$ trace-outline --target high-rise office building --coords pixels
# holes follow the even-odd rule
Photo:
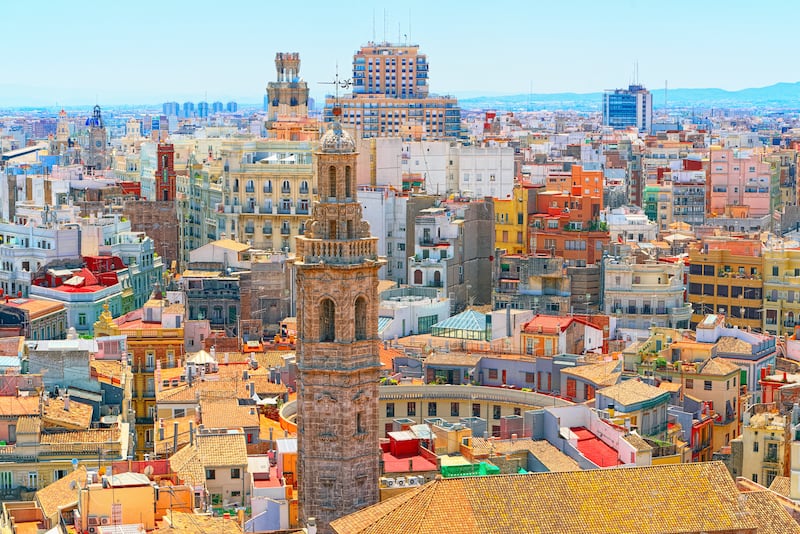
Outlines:
[[[603,97],[603,125],[612,127],[616,129],[623,129],[631,127],[635,127],[640,131],[649,133],[652,125],[652,95],[643,85],[631,85],[626,89],[606,90]]]
[[[458,136],[460,131],[460,109],[456,98],[447,96],[433,96],[429,94],[427,57],[419,52],[419,45],[380,43],[369,42],[355,53],[353,61],[352,93],[344,96],[340,100],[342,115],[339,119],[343,125],[353,128],[359,137],[453,138]],[[329,96],[326,100],[325,121],[333,121],[332,110],[335,98]]]
[[[195,104],[192,102],[188,102],[188,101],[183,103],[183,117],[186,118],[190,118],[194,116],[195,114]]]
[[[230,113],[234,113],[238,111],[238,104],[234,101],[229,101],[226,105],[226,111]]]
[[[216,101],[211,104],[211,112],[214,114],[220,113],[224,111],[224,105],[221,101]]]

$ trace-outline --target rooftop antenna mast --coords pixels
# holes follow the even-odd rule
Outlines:
[[[373,6],[372,15],[372,42],[374,43],[376,40],[376,36],[375,15],[375,10]]]
[[[319,82],[317,83],[328,85],[334,85],[334,99],[333,114],[338,117],[341,113],[341,108],[339,98],[339,88],[346,89],[350,87],[351,83],[351,79],[345,79],[343,80],[339,78],[338,69],[338,61],[336,67],[335,76],[333,81],[323,82]]]

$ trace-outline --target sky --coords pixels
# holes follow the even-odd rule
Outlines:
[[[300,52],[300,74],[309,84],[312,97],[322,100],[337,69],[343,78],[351,75],[353,53],[371,40],[415,43],[428,58],[431,93],[461,96],[571,92],[588,93],[627,85],[636,79],[649,88],[718,88],[733,90],[799,80],[793,40],[800,2],[777,0],[728,0],[724,2],[675,0],[490,0],[486,1],[408,0],[404,2],[232,0],[131,0],[41,0],[36,3],[6,0],[0,11],[3,21],[0,31],[0,107],[147,104],[185,100],[261,103],[267,82],[275,80],[275,52]]]

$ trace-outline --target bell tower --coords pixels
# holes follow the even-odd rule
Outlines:
[[[332,520],[378,502],[379,451],[378,418],[379,342],[377,331],[378,305],[378,271],[385,261],[377,256],[377,238],[370,235],[369,224],[362,220],[362,208],[356,197],[356,153],[354,140],[336,122],[320,140],[320,150],[315,154],[319,200],[315,202],[305,235],[297,238],[297,319],[299,339],[297,349],[298,383],[298,472],[301,523],[315,517],[320,534],[328,531]]]

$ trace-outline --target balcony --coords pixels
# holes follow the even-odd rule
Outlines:
[[[281,230],[281,235],[290,235],[291,231],[290,232],[290,228],[284,227],[282,227]]]
[[[773,453],[769,453],[765,454],[763,461],[765,463],[778,463],[779,461],[778,457],[777,452]]]

